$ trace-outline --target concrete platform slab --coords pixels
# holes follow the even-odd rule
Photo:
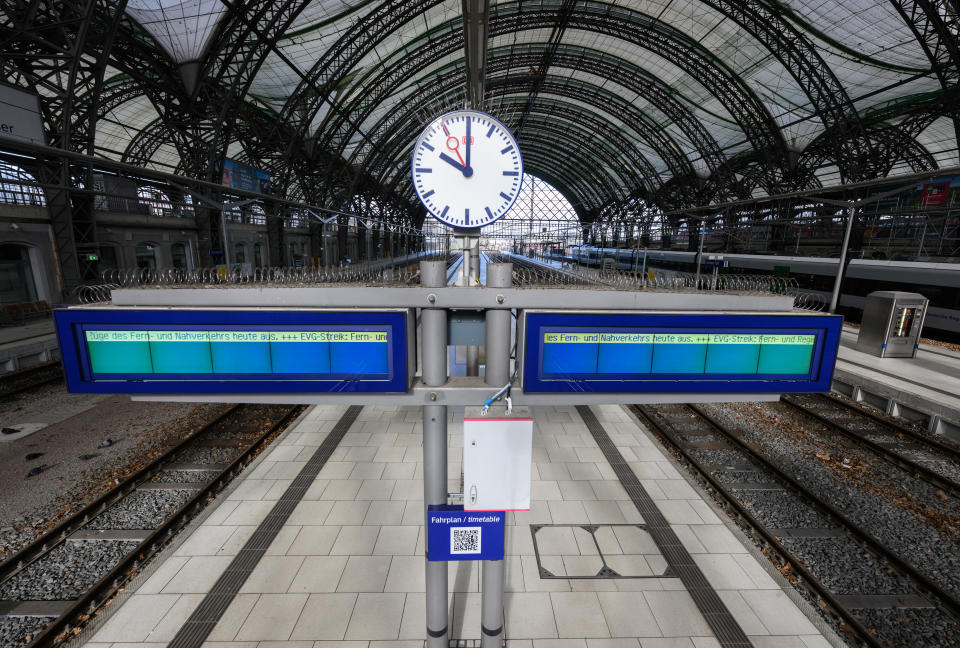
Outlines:
[[[399,477],[401,466],[419,469],[421,424],[411,409],[366,407],[341,440],[376,444],[339,446],[317,476],[212,629],[204,646],[395,648],[421,648],[425,632],[422,487],[419,476]],[[507,514],[505,624],[509,648],[704,648],[720,645],[693,597],[669,567],[645,522],[575,408],[535,408],[534,475],[538,475],[531,510]],[[214,502],[211,515],[156,569],[91,637],[87,645],[132,648],[146,643],[165,644],[200,605],[204,594],[224,573],[280,499],[268,473],[296,475],[344,409],[316,406],[276,442],[275,448],[251,468],[234,489]],[[784,591],[790,586],[776,580],[674,467],[644,429],[620,406],[590,408],[615,437],[615,445],[651,493],[651,501],[754,645],[821,647],[831,644]],[[480,577],[476,563],[449,564],[450,624],[454,639],[479,639]],[[463,412],[450,409],[451,489],[459,486],[460,428]],[[607,563],[620,577],[590,578],[597,565]],[[373,451],[347,459],[349,452],[361,447]],[[545,577],[542,567],[558,577]]]

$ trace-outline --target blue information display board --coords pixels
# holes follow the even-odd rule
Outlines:
[[[525,319],[524,392],[669,393],[804,392],[829,391],[843,319],[832,315],[649,314],[601,312],[578,313],[528,312]]]
[[[68,389],[74,392],[115,393],[150,393],[365,392],[404,392],[408,390],[407,330],[410,325],[408,311],[346,312],[312,311],[192,311],[93,309],[58,310],[55,315]]]
[[[427,560],[432,561],[496,560],[502,560],[504,556],[505,530],[505,511],[493,511],[465,512],[462,505],[430,505],[427,514]]]

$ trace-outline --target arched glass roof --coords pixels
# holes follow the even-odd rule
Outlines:
[[[483,108],[517,131],[529,170],[552,183],[588,221],[616,202],[639,199],[667,208],[788,191],[956,165],[960,37],[949,16],[905,0],[585,0],[493,1],[489,5]],[[89,59],[101,61],[99,90],[73,99],[72,116],[96,113],[95,126],[80,132],[101,156],[188,174],[215,177],[217,160],[228,155],[271,173],[275,190],[332,206],[349,204],[357,192],[375,192],[415,211],[406,171],[410,149],[421,127],[440,112],[465,106],[467,73],[462,0],[264,0],[233,4],[214,0],[127,0],[122,16],[105,17],[118,26],[106,52],[95,41],[85,44]],[[55,88],[8,64],[6,82],[33,87],[46,101],[59,102]]]

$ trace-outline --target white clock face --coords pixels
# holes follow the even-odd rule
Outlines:
[[[476,228],[492,223],[505,215],[519,195],[523,176],[522,158],[517,142],[503,124],[489,115],[478,111],[464,110],[445,114],[428,125],[416,142],[412,162],[412,180],[417,195],[428,211],[440,221],[453,227]]]

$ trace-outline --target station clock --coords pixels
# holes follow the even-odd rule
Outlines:
[[[427,125],[415,144],[411,166],[411,175],[416,194],[429,213],[443,223],[455,228],[479,228],[494,222],[504,216],[517,199],[522,185],[523,167],[521,152],[513,135],[500,121],[482,111],[460,110],[442,115]]]

